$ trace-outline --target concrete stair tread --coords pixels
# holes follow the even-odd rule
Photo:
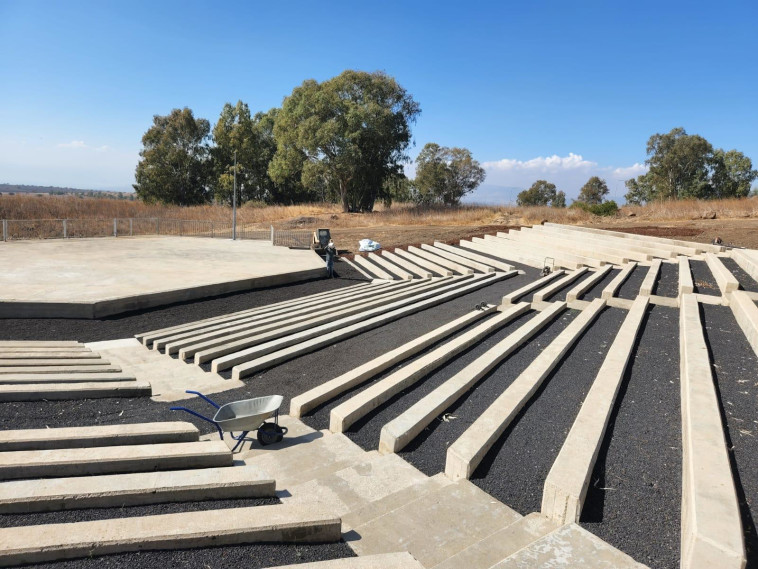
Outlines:
[[[308,563],[301,563],[292,565],[272,567],[267,569],[424,569],[424,567],[407,552],[400,552],[365,556]]]
[[[0,484],[0,514],[65,510],[80,508],[118,507],[192,500],[203,500],[275,496],[275,481],[262,476],[259,470],[252,467],[240,466],[170,471],[146,472],[94,476],[8,481]]]
[[[233,461],[232,453],[223,441],[193,442],[62,449],[11,451],[0,453],[0,479],[78,476],[141,471],[230,466]]]
[[[139,550],[183,548],[265,542],[321,543],[338,541],[340,537],[340,520],[327,513],[311,513],[281,505],[274,505],[158,515],[151,516],[35,526],[33,532],[27,527],[0,528],[0,565],[41,562],[67,558],[84,557]]]
[[[122,372],[121,366],[109,365],[77,366],[70,366],[66,365],[58,366],[24,366],[13,366],[0,368],[0,376],[7,375],[17,375],[21,374],[28,375],[41,375],[86,374],[109,374]]]
[[[111,362],[102,359],[99,355],[94,358],[85,358],[87,357],[65,359],[51,358],[44,357],[31,359],[19,358],[12,357],[0,358],[0,367],[36,366],[46,366],[75,365],[79,366],[100,365],[110,365]]]
[[[560,567],[579,567],[589,569],[644,569],[644,566],[577,525],[572,523],[563,526],[539,539],[503,560],[493,565],[490,569],[526,569]]]
[[[560,525],[537,513],[532,513],[499,530],[434,566],[433,569],[488,569],[505,558],[522,549],[538,539],[557,529]]]
[[[0,451],[53,449],[110,446],[114,445],[149,444],[175,442],[190,442],[198,440],[199,431],[193,424],[186,422],[154,422],[119,425],[86,426],[43,429],[0,430]]]
[[[150,396],[152,392],[150,383],[143,381],[119,381],[117,382],[94,382],[38,384],[0,385],[0,402],[9,401],[69,400],[91,398],[129,397]]]
[[[431,567],[495,532],[514,523],[521,518],[519,514],[493,498],[467,480],[461,480],[424,495],[412,502],[356,527],[346,538],[350,546],[360,555],[383,553],[406,550],[426,567]]]
[[[0,374],[0,384],[6,384],[21,385],[26,384],[87,383],[128,382],[137,381],[134,375],[117,372],[109,373],[98,372],[94,373],[39,373]]]

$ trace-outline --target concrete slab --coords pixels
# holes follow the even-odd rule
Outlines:
[[[554,281],[534,294],[533,299],[534,302],[542,302],[577,280],[588,272],[588,267],[583,267],[565,275],[561,278]]]
[[[142,444],[175,443],[199,441],[199,430],[192,423],[178,422],[162,422],[99,426],[86,426],[58,428],[11,430],[0,430],[0,451],[60,449],[67,448],[82,448],[108,446]]]
[[[594,299],[588,308],[581,312],[540,354],[478,418],[457,440],[448,447],[445,472],[447,476],[454,480],[469,478],[489,450],[563,357],[604,308],[606,303],[601,299]]]
[[[376,253],[369,253],[368,255],[370,260],[385,270],[385,271],[397,276],[402,280],[410,280],[414,278],[413,274],[398,266],[386,260],[380,255]]]
[[[101,355],[87,351],[80,350],[74,351],[57,351],[41,350],[29,351],[7,350],[2,350],[0,353],[0,362],[7,359],[22,360],[60,360],[59,363],[64,364],[69,360],[94,359],[99,359]]]
[[[64,240],[12,241],[3,244],[5,266],[14,268],[0,273],[0,318],[34,318],[38,317],[97,318],[129,311],[238,291],[270,286],[325,276],[323,260],[311,250],[299,250],[277,247],[263,241],[168,237],[137,237]],[[54,281],[49,278],[51,272],[59,276]]]
[[[645,254],[663,259],[669,259],[676,256],[676,252],[672,251],[670,248],[657,246],[653,243],[638,242],[616,238],[608,235],[597,235],[593,234],[576,232],[572,228],[564,226],[546,225],[534,226],[535,229],[549,233],[555,233],[573,240],[577,240],[592,246],[597,245],[610,247],[626,251],[632,251]],[[636,259],[639,260],[652,260],[650,259]]]
[[[538,539],[557,529],[560,525],[537,513],[532,513],[477,542],[433,567],[433,569],[488,569],[510,555],[529,545]]]
[[[460,353],[529,310],[529,303],[520,303],[503,312],[495,312],[495,306],[491,308],[495,315],[462,334],[451,339],[430,352],[411,362],[360,392],[332,409],[330,413],[330,431],[335,432],[344,432],[356,421],[363,417],[402,391],[410,387]]]
[[[356,386],[403,360],[413,355],[462,328],[486,316],[491,310],[474,310],[432,331],[413,340],[331,380],[327,381],[312,389],[290,400],[290,414],[294,417],[300,417],[321,404]]]
[[[750,294],[743,291],[735,291],[729,295],[729,305],[734,315],[748,342],[758,356],[758,308]]]
[[[14,357],[0,358],[0,367],[38,366],[59,366],[63,364],[73,366],[109,365],[109,361],[103,359],[98,355],[94,358],[74,358],[63,360],[41,356],[46,359],[35,358],[23,359],[18,359]]]
[[[435,275],[427,269],[415,264],[404,258],[387,251],[383,251],[381,256],[386,260],[411,273],[420,278],[430,278]]]
[[[406,550],[426,567],[432,567],[473,544],[519,520],[521,516],[508,507],[497,501],[471,483],[464,480],[445,487],[431,494],[427,494],[400,508],[355,528],[355,539],[348,535],[348,543],[360,556]],[[466,523],[459,523],[464,518]]]
[[[122,370],[120,366],[110,364],[108,365],[78,366],[13,366],[0,368],[0,378],[5,375],[14,376],[18,375],[27,376],[34,376],[42,378],[44,376],[58,376],[58,379],[68,376],[73,376],[88,375],[93,378],[122,373]]]
[[[0,354],[7,354],[11,353],[14,354],[22,352],[30,353],[29,352],[40,354],[39,353],[51,354],[51,357],[59,357],[59,354],[64,353],[76,352],[79,353],[88,353],[91,351],[82,344],[80,345],[64,348],[57,348],[31,347],[0,347]]]
[[[758,281],[758,259],[747,250],[733,249],[730,252],[731,257],[738,265],[738,266],[754,279]]]
[[[365,556],[355,558],[339,559],[319,562],[305,563],[300,563],[292,565],[272,567],[268,569],[424,569],[424,566],[419,563],[413,556],[406,552],[400,552]]]
[[[618,265],[623,265],[630,260],[643,261],[651,261],[652,255],[631,251],[625,247],[615,246],[601,240],[588,239],[584,237],[574,237],[569,234],[558,233],[546,230],[541,226],[521,229],[525,234],[539,238],[561,250],[575,251],[579,254],[590,256]]]
[[[694,295],[683,295],[680,312],[680,356],[682,427],[682,520],[681,567],[694,569],[718,567],[743,569],[746,559],[739,505],[733,480],[720,412],[719,401],[715,386],[697,302]]]
[[[661,262],[660,258],[653,260],[647,273],[640,287],[639,294],[643,296],[650,296],[655,286],[656,281],[660,272]]]
[[[536,290],[540,289],[557,278],[566,275],[564,271],[559,269],[545,276],[533,281],[522,287],[504,296],[502,300],[502,305],[508,305]]]
[[[7,348],[24,348],[28,347],[45,348],[73,348],[83,345],[77,341],[26,341],[8,340],[6,341],[0,341],[0,348],[6,349]]]
[[[541,509],[542,514],[560,524],[579,521],[589,482],[624,375],[633,348],[648,306],[648,297],[638,297],[621,326],[594,381],[545,481]]]
[[[489,265],[483,264],[469,258],[463,257],[442,248],[422,243],[421,248],[425,251],[453,262],[460,266],[484,273],[489,272],[494,272],[495,268]]]
[[[434,248],[449,252],[455,255],[463,258],[472,260],[485,266],[490,266],[502,271],[508,271],[513,270],[513,266],[483,255],[481,255],[467,249],[462,248],[435,241]]]
[[[555,265],[573,270],[585,265],[583,263],[567,257],[557,254],[556,250],[551,250],[549,255],[547,251],[532,250],[528,247],[503,239],[499,239],[493,236],[489,239],[483,238],[472,237],[471,244],[465,244],[466,247],[471,247],[486,253],[495,255],[505,259],[510,260],[538,268],[543,268],[547,256],[554,259]],[[465,241],[461,241],[461,245],[464,245]]]
[[[35,526],[35,531],[30,532],[28,527],[0,528],[0,566],[6,566],[152,549],[175,549],[263,542],[312,543],[337,542],[341,536],[339,519],[324,513],[304,512],[282,505],[227,509],[50,525]]]
[[[254,467],[239,467],[209,468],[156,472],[146,472],[80,477],[8,481],[0,484],[0,514],[57,511],[72,509],[119,507],[174,502],[275,496],[275,480],[261,478]]]
[[[77,383],[128,382],[137,380],[133,375],[117,372],[115,373],[51,373],[47,374],[41,373],[0,373],[0,384],[45,384],[66,383],[70,384]]]
[[[601,294],[601,299],[608,300],[613,298],[618,290],[630,275],[637,265],[637,262],[630,262],[622,267],[619,273],[606,287]]]
[[[393,420],[383,426],[380,435],[379,452],[384,453],[398,452],[423,431],[425,427],[464,394],[492,369],[553,320],[565,309],[565,303],[554,303],[552,306],[537,314],[482,355]]]
[[[740,286],[736,278],[724,265],[720,259],[714,253],[706,253],[705,258],[706,262],[716,281],[721,291],[722,295],[738,290]]]
[[[252,359],[246,363],[235,366],[232,375],[234,379],[239,379],[282,362],[331,344],[334,342],[380,326],[408,315],[445,302],[450,299],[480,289],[493,283],[518,275],[517,270],[509,273],[490,273],[486,275],[475,275],[470,280],[462,281],[457,281],[450,286],[437,290],[435,295],[426,296],[417,302],[393,310],[314,338],[293,346]],[[458,277],[464,279],[467,277]]]
[[[432,262],[423,257],[397,247],[394,251],[395,254],[427,270],[442,276],[449,276],[453,275],[453,271],[448,268]]]
[[[345,263],[352,268],[356,270],[361,274],[368,279],[374,279],[374,276],[364,269],[362,266],[355,263],[347,258],[341,258],[340,261]]]
[[[152,392],[150,384],[143,381],[126,381],[122,382],[99,382],[36,384],[0,385],[0,402],[22,401],[67,400],[121,397],[149,397]]]
[[[582,266],[587,266],[597,268],[604,266],[606,261],[586,254],[584,250],[581,253],[573,248],[560,248],[555,246],[555,240],[545,237],[538,233],[529,231],[522,231],[514,229],[507,232],[497,232],[497,237],[503,239],[507,240],[527,249],[531,252],[538,252],[543,256],[556,256],[562,260],[569,260]]]
[[[570,303],[577,300],[598,283],[603,280],[606,276],[613,269],[613,265],[607,265],[597,270],[588,278],[583,280],[575,287],[567,293],[566,301]]]
[[[607,544],[586,530],[575,524],[568,524],[537,540],[519,551],[491,567],[491,569],[522,569],[570,567],[589,569],[644,569],[645,566],[635,561],[629,556]]]
[[[377,264],[373,263],[363,256],[357,253],[353,258],[353,262],[357,265],[361,266],[364,270],[366,272],[372,276],[372,278],[388,280],[393,280],[396,278],[385,271]]]
[[[232,453],[223,441],[194,442],[103,447],[21,451],[8,451],[0,454],[0,479],[5,480],[40,477],[61,477],[180,469],[231,466],[233,461]]]
[[[432,263],[438,266],[446,268],[458,274],[471,274],[475,271],[471,268],[432,253],[426,250],[412,246],[408,246],[407,251]]]
[[[689,260],[686,256],[678,256],[678,296],[685,294],[689,294],[694,292],[694,286],[692,274],[690,269]]]

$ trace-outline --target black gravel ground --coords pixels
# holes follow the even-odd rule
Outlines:
[[[0,527],[32,526],[44,524],[65,523],[156,515],[234,508],[281,504],[280,500],[274,496],[267,498],[248,498],[181,502],[121,507],[76,509],[51,512],[8,514],[0,514]]]
[[[681,442],[679,368],[678,310],[654,305],[643,320],[643,331],[636,343],[592,477],[581,521],[583,527],[651,568],[679,568],[681,484]]]
[[[580,300],[591,301],[601,297],[603,290],[609,285],[612,280],[618,276],[620,269],[612,269],[603,279],[596,284],[580,298]]]
[[[348,545],[342,541],[336,543],[320,544],[258,544],[252,545],[213,547],[179,550],[147,551],[135,552],[25,566],[43,569],[129,569],[158,568],[162,569],[177,568],[185,569],[234,568],[254,569],[343,558],[356,557]]]
[[[224,295],[211,298],[159,307],[134,313],[128,313],[97,320],[85,319],[0,319],[0,340],[22,340],[55,341],[75,340],[82,342],[92,342],[128,338],[143,332],[177,325],[306,296],[354,285],[368,281],[362,275],[344,263],[338,263],[339,278],[312,280],[293,284]]]
[[[722,408],[722,419],[726,424],[725,435],[741,512],[749,568],[758,568],[758,535],[756,531],[756,520],[758,516],[758,422],[758,378],[756,374],[758,359],[746,339],[729,308],[702,304],[701,309],[702,319]]]
[[[735,277],[738,281],[742,290],[753,292],[758,292],[758,282],[747,273],[731,258],[719,258],[726,267]]]
[[[436,444],[440,439],[450,444],[454,439],[446,439],[446,435],[456,433],[461,434],[478,416],[476,409],[482,409],[492,402],[495,394],[500,394],[505,387],[499,380],[491,381],[493,373],[479,382],[475,390],[469,392],[446,411],[459,418],[446,422],[439,418],[435,421],[400,454],[427,475],[433,475],[444,470],[446,444]],[[376,449],[382,427],[467,366],[524,323],[520,320],[502,329],[429,376],[414,388],[400,394],[353,426],[346,435],[366,450]],[[536,355],[576,317],[577,311],[566,311],[545,329],[513,354],[501,365],[500,369],[514,370],[514,374],[526,367]],[[434,438],[429,438],[443,423],[453,430],[442,429]]]
[[[545,301],[552,302],[564,302],[569,292],[583,281],[592,276],[592,273],[587,272],[578,279],[564,287],[551,296],[544,299]],[[533,298],[533,293],[524,299],[529,299],[530,302]],[[536,291],[536,293],[540,291]]]
[[[636,265],[636,267],[617,291],[616,296],[625,299],[633,300],[638,296],[643,281],[649,271],[649,267]]]
[[[524,515],[536,511],[540,511],[544,482],[573,423],[585,397],[626,315],[626,311],[608,307],[598,317],[545,381],[540,389],[515,419],[474,473],[472,480],[476,485]]]
[[[678,271],[678,263],[661,263],[660,270],[653,293],[660,296],[669,297],[678,297],[678,286],[679,282]]]
[[[712,274],[705,261],[690,260],[690,266],[693,279],[694,288],[694,292],[697,293],[718,296],[722,294]]]

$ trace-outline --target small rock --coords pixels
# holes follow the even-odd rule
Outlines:
[[[716,219],[717,216],[715,211],[710,210],[705,212],[701,215],[702,220],[703,219]]]
[[[637,214],[634,212],[630,211],[626,213],[627,218],[628,217],[636,217]]]

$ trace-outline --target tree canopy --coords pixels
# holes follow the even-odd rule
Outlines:
[[[184,109],[173,109],[168,116],[154,115],[152,125],[142,137],[143,149],[140,153],[141,159],[136,168],[134,189],[140,199],[148,203],[159,202],[181,205],[193,205],[205,203],[209,197],[208,185],[210,170],[208,138],[211,124],[205,119],[195,119],[191,110],[185,107]]]
[[[281,182],[301,169],[302,186],[319,188],[337,195],[344,211],[357,210],[372,211],[375,200],[382,195],[385,179],[400,174],[402,161],[407,160],[406,151],[411,141],[410,125],[420,113],[420,106],[393,78],[381,72],[370,73],[348,70],[336,77],[320,83],[314,80],[307,80],[286,98],[273,127],[278,149],[269,166],[268,172],[274,181]]]
[[[597,176],[593,176],[583,186],[580,191],[577,201],[590,205],[602,204],[605,196],[609,194],[609,189],[605,181]]]
[[[530,188],[521,192],[517,196],[517,204],[520,206],[548,206],[562,208],[566,206],[566,199],[564,191],[557,191],[555,185],[544,180],[537,180]]]
[[[627,190],[626,199],[629,203],[640,204],[656,200],[692,198],[708,199],[746,196],[750,189],[750,185],[758,176],[758,171],[752,170],[752,162],[740,152],[733,150],[726,152],[720,149],[716,149],[704,138],[698,135],[688,135],[684,128],[678,127],[665,134],[655,133],[648,141],[646,150],[648,155],[646,164],[649,168],[648,173],[626,181]]]
[[[474,160],[469,150],[465,148],[450,148],[441,146],[435,143],[427,143],[416,159],[417,168],[416,172],[415,185],[420,203],[441,203],[447,205],[458,205],[462,197],[475,189],[484,181],[486,174],[478,161]]]

